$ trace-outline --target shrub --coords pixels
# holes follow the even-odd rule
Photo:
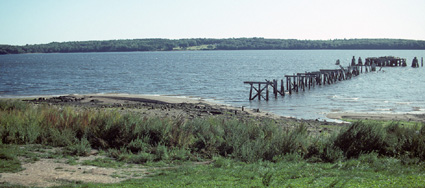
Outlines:
[[[190,159],[190,151],[187,150],[183,148],[173,148],[169,151],[170,157],[173,160],[184,160],[182,161]]]
[[[81,140],[76,143],[72,145],[70,145],[64,148],[64,152],[65,154],[81,156],[87,156],[89,155],[91,151],[91,147],[89,142],[86,138],[82,138]]]
[[[411,152],[411,157],[416,158],[420,158],[421,160],[425,160],[425,126],[421,126],[423,127],[418,131],[413,134],[412,138],[410,143],[405,144],[407,149],[408,148]]]
[[[386,135],[384,128],[380,124],[374,123],[364,123],[359,121],[354,123],[345,131],[341,132],[336,139],[334,143],[336,147],[339,147],[344,153],[347,158],[351,158],[356,157],[363,153],[377,152],[379,153],[385,147],[384,142]]]
[[[169,159],[169,156],[167,147],[164,145],[158,145],[155,149],[155,159],[156,161],[167,160]]]
[[[75,141],[76,139],[76,135],[75,131],[69,128],[63,129],[46,128],[42,133],[40,139],[42,144],[44,144],[54,146],[63,147],[72,145]]]
[[[147,137],[141,137],[143,138],[138,138],[134,140],[131,141],[127,146],[127,147],[131,152],[135,153],[142,152],[149,152],[151,150],[151,146],[148,144],[149,140]]]
[[[153,161],[154,157],[152,154],[144,152],[138,152],[140,153],[130,155],[130,156],[127,162],[138,164],[143,164],[147,162]]]
[[[219,154],[224,156],[233,152],[232,148],[230,147],[228,143],[225,143],[224,136],[225,132],[223,122],[218,119],[211,119],[213,118],[205,120],[201,119],[195,119],[186,123],[186,129],[190,131],[191,136],[187,135],[193,140],[190,141],[188,146],[194,151],[202,154],[208,157],[211,157],[215,155]]]
[[[27,109],[31,107],[31,105],[25,102],[18,100],[0,100],[0,110],[5,111],[11,111],[15,110],[22,111]]]

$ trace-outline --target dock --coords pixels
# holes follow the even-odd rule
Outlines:
[[[331,85],[341,81],[348,80],[360,75],[362,73],[374,72],[378,67],[380,71],[384,67],[407,67],[406,59],[392,56],[378,57],[372,57],[366,58],[364,64],[361,58],[358,59],[357,64],[354,55],[351,62],[347,67],[341,66],[338,59],[335,65],[339,65],[339,69],[320,69],[319,71],[299,73],[295,73],[291,75],[284,75],[285,78],[280,80],[280,88],[278,85],[278,80],[274,80],[270,81],[266,79],[265,81],[245,81],[244,84],[250,84],[249,100],[253,100],[257,98],[260,100],[269,100],[269,87],[273,89],[272,93],[276,99],[278,95],[285,96],[285,92],[290,95],[303,91],[310,90],[318,86]],[[415,56],[412,62],[412,67],[416,68],[420,66],[418,60]],[[423,56],[420,61],[423,68]]]

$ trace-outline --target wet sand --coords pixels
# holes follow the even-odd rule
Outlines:
[[[425,114],[394,114],[374,113],[329,113],[331,114],[327,114],[327,117],[331,119],[340,119],[338,120],[344,119],[365,120],[373,120],[394,121],[408,121],[421,122],[425,123]]]

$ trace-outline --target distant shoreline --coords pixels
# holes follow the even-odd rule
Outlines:
[[[425,41],[419,40],[395,39],[345,39],[323,40],[309,40],[287,39],[268,39],[255,37],[253,38],[231,38],[225,39],[203,38],[181,39],[138,39],[116,40],[90,41],[53,42],[45,44],[15,45],[0,44],[0,54],[14,54],[37,53],[70,53],[93,52],[126,52],[149,51],[172,51],[227,50],[425,50]]]

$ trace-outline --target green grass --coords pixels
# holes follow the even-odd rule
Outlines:
[[[23,170],[23,169],[21,166],[21,162],[18,160],[16,155],[17,155],[16,151],[14,148],[3,146],[5,145],[0,145],[0,171],[1,173],[8,172],[17,172]]]
[[[362,122],[370,124],[378,124],[385,127],[395,124],[397,124],[400,126],[408,128],[421,128],[422,124],[423,123],[412,121],[398,121],[380,120],[362,120]],[[352,122],[352,123],[357,122],[360,120],[348,119],[343,119],[343,121]]]
[[[22,161],[18,160],[18,156],[23,158],[23,162],[28,163],[33,163],[37,161],[41,158],[48,158],[52,156],[54,154],[44,152],[45,147],[44,147],[40,145],[29,145],[21,146],[23,145],[4,144],[0,144],[0,172],[17,172],[23,170],[21,166],[21,162]]]
[[[187,165],[168,169],[158,170],[152,175],[142,179],[132,179],[117,184],[101,185],[106,187],[268,187],[266,186],[275,187],[421,187],[425,185],[425,179],[424,164],[412,165],[403,165],[398,159],[385,157],[381,158],[374,154],[364,155],[360,158],[336,163],[311,163],[301,160],[283,160],[277,163],[260,161],[253,163],[246,163],[235,160],[223,158],[215,158],[215,163],[208,165]],[[80,187],[95,187],[100,185],[96,184],[84,184]]]
[[[69,164],[77,164],[76,157],[88,155],[92,148],[104,151],[109,158],[83,162],[83,164],[114,168],[129,164],[141,164],[145,166],[172,167],[154,171],[152,176],[139,180],[131,180],[118,184],[108,185],[88,184],[83,186],[166,187],[216,187],[239,186],[260,187],[264,186],[281,187],[349,187],[359,185],[363,187],[394,187],[425,186],[423,173],[425,157],[425,126],[419,123],[401,122],[357,121],[346,127],[324,127],[333,131],[320,134],[309,132],[303,124],[288,126],[288,122],[263,121],[230,119],[219,117],[188,120],[180,118],[145,118],[134,112],[122,112],[115,110],[37,105],[14,101],[0,101],[0,169],[4,172],[15,172],[23,169],[16,156],[25,156],[31,163],[41,157],[66,157]],[[37,151],[45,151],[46,147],[59,147],[64,147],[60,153],[37,154]],[[211,165],[191,165],[194,161],[215,160]]]
[[[81,164],[84,165],[95,166],[107,168],[118,168],[123,167],[126,163],[111,159],[112,158],[96,158],[98,159],[91,160],[87,160],[82,162]]]

